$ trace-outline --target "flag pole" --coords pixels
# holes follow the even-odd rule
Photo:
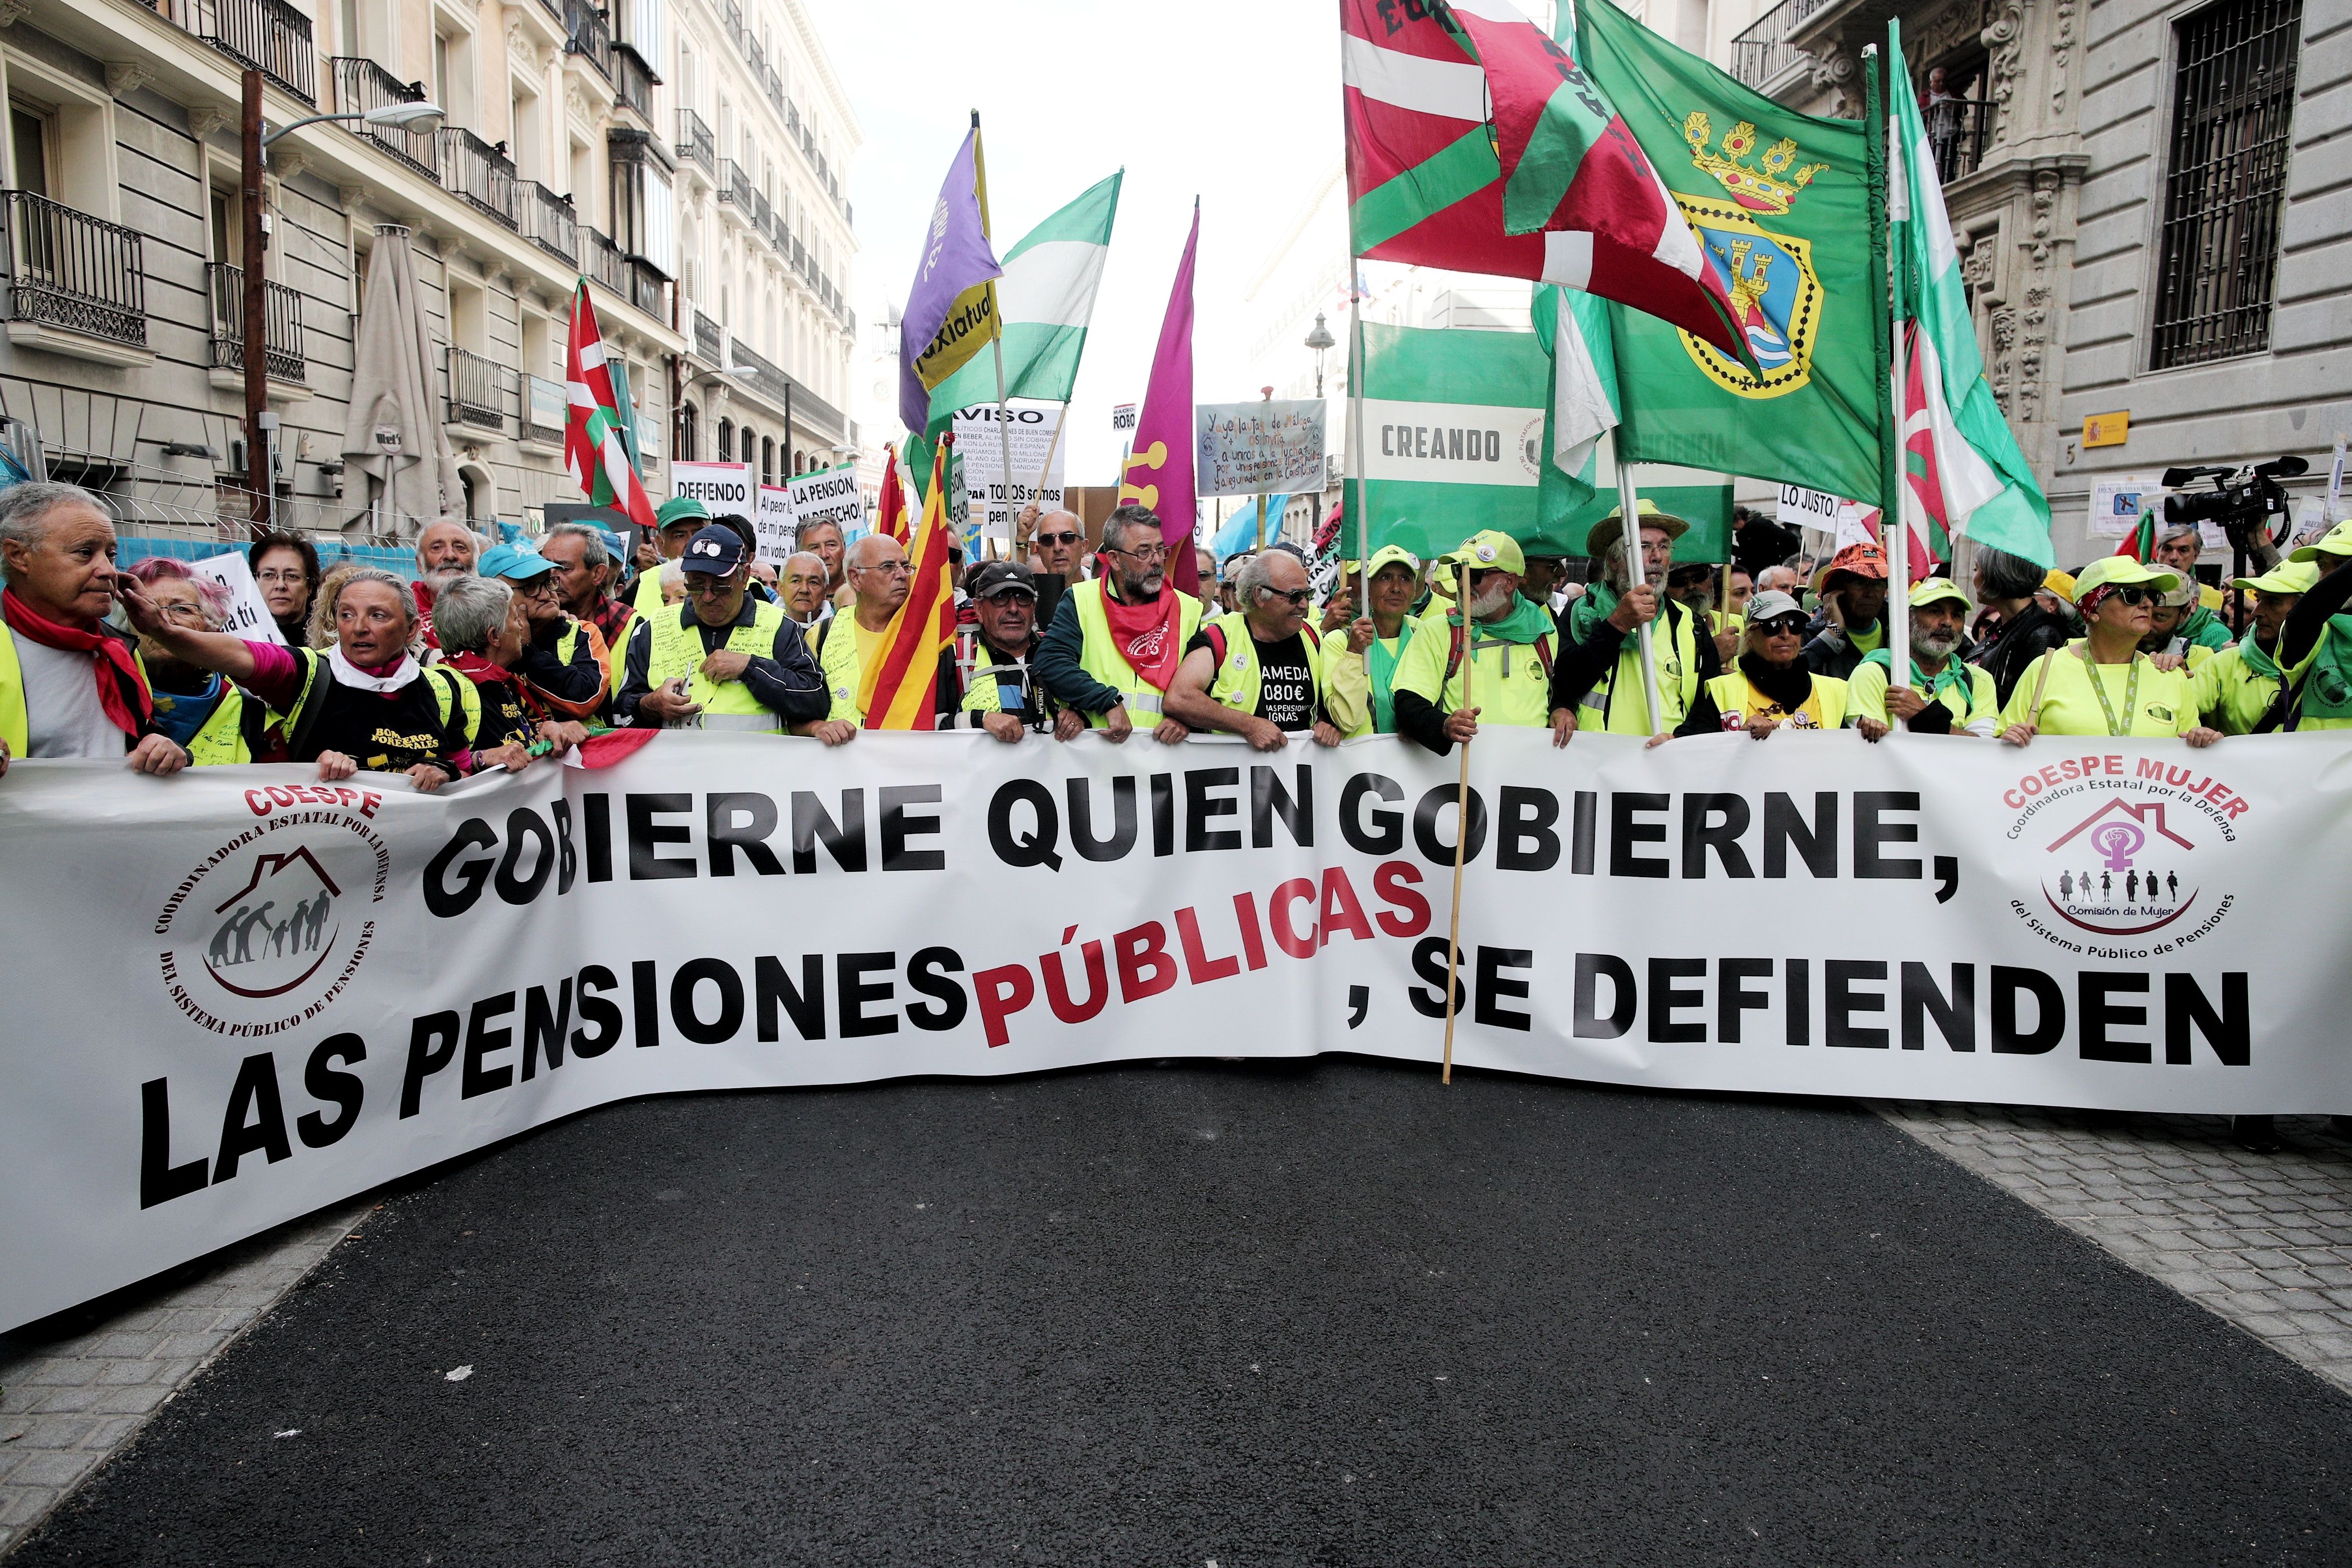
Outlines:
[[[1351,353],[1349,376],[1349,405],[1348,466],[1355,480],[1359,542],[1358,616],[1369,616],[1369,592],[1370,522],[1366,475],[1367,466],[1362,450],[1362,407],[1361,383],[1364,349],[1360,314],[1360,290],[1357,259],[1351,254],[1349,277]]]
[[[1616,452],[1612,442],[1612,458],[1616,468],[1622,523],[1620,542],[1627,563],[1629,589],[1644,585],[1645,576],[1637,488],[1633,474],[1633,465]],[[1639,647],[1645,700],[1653,736],[1665,731],[1662,720],[1653,636],[1653,620],[1643,619],[1638,629]]]
[[[1469,835],[1469,773],[1471,742],[1465,740],[1461,744],[1457,794],[1457,815],[1446,982],[1445,1021],[1441,1083],[1450,1084],[1456,1014],[1456,984],[1466,841]],[[1476,646],[1469,588],[1471,568],[1466,560],[1460,563],[1456,602],[1463,626],[1465,654],[1462,668],[1464,710],[1472,709]]]
[[[1042,510],[1042,495],[1050,473],[1052,461],[1058,447],[1059,439],[1068,417],[1069,405],[1066,400],[1061,405],[1061,415],[1049,443],[1048,449],[1034,489]]]
[[[1010,448],[1007,387],[1002,350],[1003,328],[1001,307],[992,280],[990,288],[993,332],[991,342],[996,382],[1002,490],[1006,512],[1007,559],[1017,556],[1017,510],[1013,502],[1015,483]],[[992,243],[992,230],[989,216],[979,110],[971,110],[977,201],[983,236]]]
[[[1894,64],[1899,58],[1899,24],[1890,17],[1885,46],[1875,62],[1866,62],[1867,93],[1874,99],[1868,138],[1878,156],[1874,159],[1880,199],[1873,207],[1874,244],[1886,253],[1886,323],[1885,335],[1887,401],[1882,411],[1882,543],[1885,543],[1892,522],[1885,643],[1890,654],[1889,688],[1911,681],[1908,615],[1911,548],[1902,463],[1903,417],[1907,406],[1907,386],[1903,340],[1904,299],[1901,265],[1891,238],[1898,181],[1907,181],[1907,172],[1899,163],[1905,151],[1897,147],[1891,133],[1896,82]],[[1907,206],[1907,183],[1902,195]]]

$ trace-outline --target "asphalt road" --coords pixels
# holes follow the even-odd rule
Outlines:
[[[682,1098],[607,1108],[442,1171],[399,1195],[10,1559],[9,1568],[61,1563],[2331,1563],[2352,1561],[2352,1401],[1853,1106],[1598,1090],[1330,1058],[1310,1066],[1135,1066],[1031,1079]]]

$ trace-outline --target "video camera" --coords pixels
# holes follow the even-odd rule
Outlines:
[[[2309,466],[2301,457],[2284,456],[2263,463],[2241,467],[2213,466],[2173,468],[2165,471],[2162,481],[2167,489],[2179,492],[2181,488],[2209,478],[2214,480],[2215,490],[2168,494],[2164,500],[2164,515],[2168,524],[2217,523],[2231,532],[2233,542],[2243,544],[2255,529],[2268,530],[2266,520],[2274,514],[2284,520],[2288,512],[2287,499],[2279,479],[2305,475]],[[2273,538],[2284,531],[2284,520]]]

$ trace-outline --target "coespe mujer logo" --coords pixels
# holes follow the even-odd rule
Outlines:
[[[215,848],[177,883],[152,924],[160,976],[174,1005],[203,1027],[228,1037],[257,1037],[277,1034],[319,1016],[349,984],[373,945],[390,868],[389,848],[368,818],[382,797],[370,791],[317,786],[277,786],[247,791],[247,803],[259,819]]]
[[[2118,942],[2176,943],[2202,935],[2231,910],[2235,896],[2224,889],[2228,847],[2237,840],[2236,824],[2253,805],[2210,773],[2155,758],[2097,755],[2071,757],[2023,777],[2003,797],[2017,813],[2006,837],[2029,853],[2039,898],[2012,900],[2012,908],[2040,934],[2063,947],[2095,943],[2103,952]]]

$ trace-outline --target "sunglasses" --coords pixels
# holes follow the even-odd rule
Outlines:
[[[1037,544],[1053,546],[1066,546],[1082,542],[1084,535],[1075,530],[1057,532],[1042,532],[1034,536]]]
[[[2142,587],[2123,587],[2113,591],[2113,596],[2123,604],[2132,606],[2148,605],[2153,607],[2160,603],[2163,595],[2158,591]]]
[[[1800,616],[1785,616],[1767,621],[1761,621],[1754,623],[1765,636],[1801,636],[1808,623],[1806,617]]]
[[[1312,598],[1312,589],[1287,591],[1276,590],[1270,587],[1262,587],[1260,592],[1268,597],[1283,599],[1296,608],[1307,606]]]

